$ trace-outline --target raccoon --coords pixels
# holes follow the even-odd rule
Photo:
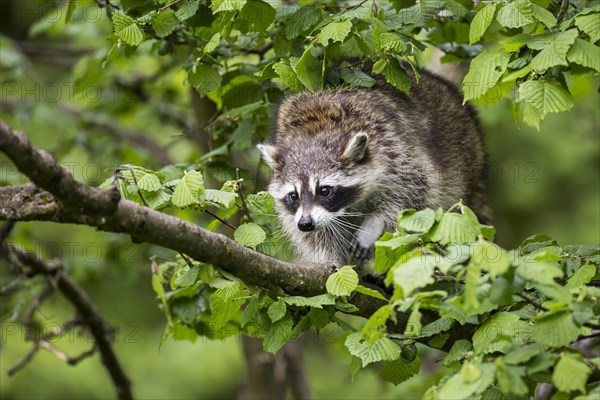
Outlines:
[[[276,114],[272,143],[257,146],[273,172],[269,192],[273,195],[282,227],[297,249],[298,261],[329,263],[339,265],[357,265],[363,275],[371,273],[370,268],[374,242],[385,232],[395,230],[397,212],[404,208],[449,207],[461,199],[474,210],[482,221],[489,221],[490,214],[485,197],[486,160],[483,141],[476,113],[470,105],[462,106],[460,92],[450,82],[422,70],[417,84],[414,74],[410,96],[403,93],[381,80],[372,88],[341,88],[316,92],[304,92],[287,97],[281,103]]]

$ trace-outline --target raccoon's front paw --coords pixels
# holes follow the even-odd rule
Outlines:
[[[361,245],[358,241],[354,240],[352,244],[352,247],[350,251],[350,257],[352,261],[356,263],[357,266],[363,265],[371,259],[373,255],[373,246],[365,247]]]

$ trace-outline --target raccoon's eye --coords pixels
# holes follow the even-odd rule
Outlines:
[[[319,194],[324,197],[327,197],[331,195],[333,191],[333,188],[329,186],[323,186],[319,188]]]
[[[299,200],[299,197],[297,193],[296,192],[292,192],[287,195],[288,199],[292,202],[295,202]]]

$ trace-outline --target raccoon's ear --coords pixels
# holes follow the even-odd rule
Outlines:
[[[367,147],[368,141],[368,135],[363,132],[359,132],[351,139],[342,154],[341,159],[342,162],[356,164],[361,162],[365,158],[366,154]]]
[[[277,149],[275,146],[264,144],[258,144],[257,147],[261,153],[263,159],[266,161],[270,168],[274,168],[274,167],[276,163],[277,153]]]

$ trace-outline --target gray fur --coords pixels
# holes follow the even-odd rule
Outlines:
[[[397,212],[404,208],[449,207],[460,199],[474,210],[483,221],[489,221],[490,214],[485,195],[485,152],[477,118],[472,107],[461,105],[461,95],[453,85],[423,70],[419,83],[413,82],[411,94],[407,96],[381,80],[371,89],[339,89],[312,93],[305,92],[287,97],[280,105],[275,122],[273,144],[260,146],[261,151],[273,170],[273,180],[268,188],[275,198],[282,226],[296,246],[300,260],[339,264],[360,264],[371,257],[373,243],[383,232],[395,230]],[[334,212],[326,212],[318,205],[330,200],[319,197],[317,182],[330,184],[342,191],[353,203]],[[299,207],[303,215],[314,214],[318,220],[316,231],[302,233],[297,226],[300,212],[295,212]],[[293,205],[286,193],[297,191],[301,199]]]

